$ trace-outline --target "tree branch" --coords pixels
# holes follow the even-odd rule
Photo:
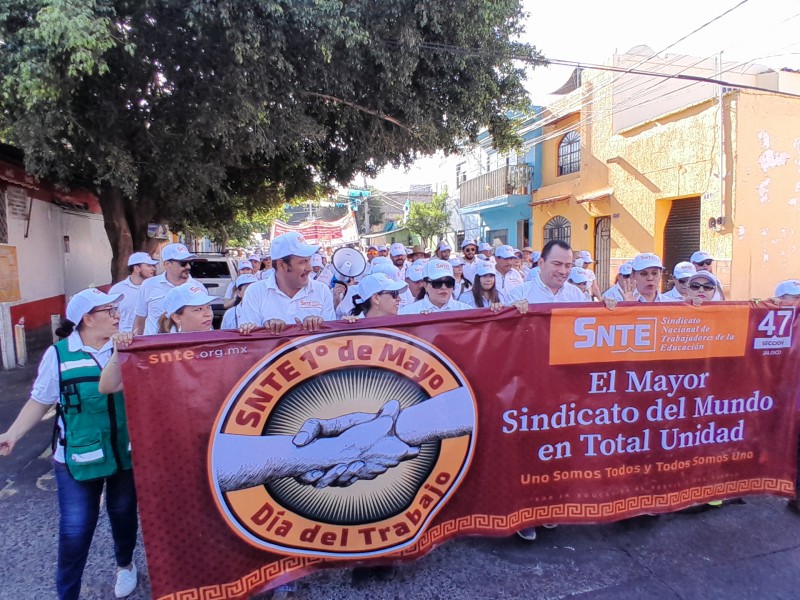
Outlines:
[[[300,94],[316,97],[333,102],[346,105],[368,114],[375,116],[391,123],[407,131],[413,136],[418,137],[416,133],[398,120],[394,118],[363,106],[354,103],[346,100],[329,95],[308,91],[301,91]]]

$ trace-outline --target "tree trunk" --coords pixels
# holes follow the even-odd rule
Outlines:
[[[100,190],[99,198],[104,220],[104,225],[112,250],[111,275],[113,283],[119,281],[128,276],[127,258],[134,252],[144,250],[146,246],[148,225],[153,218],[155,210],[154,203],[151,199],[142,198],[137,201],[127,198],[119,188],[103,185]]]

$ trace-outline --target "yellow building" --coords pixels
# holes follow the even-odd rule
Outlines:
[[[532,194],[533,245],[540,248],[549,239],[567,239],[574,249],[588,249],[596,258],[595,270],[602,290],[612,284],[619,265],[642,251],[660,254],[668,271],[700,248],[716,258],[714,266],[730,300],[770,296],[779,280],[800,277],[800,256],[796,251],[800,222],[800,95],[800,73],[772,71],[765,67],[736,65],[680,56],[657,57],[645,46],[613,58],[613,66],[625,69],[689,74],[772,91],[720,87],[715,84],[614,72],[579,72],[562,88],[563,98],[549,106],[543,117],[542,152],[542,186]]]

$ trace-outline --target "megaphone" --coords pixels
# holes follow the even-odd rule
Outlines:
[[[352,248],[343,247],[336,250],[331,257],[331,262],[335,272],[340,276],[341,281],[347,281],[348,279],[357,277],[363,273],[366,267],[366,259],[360,252]]]

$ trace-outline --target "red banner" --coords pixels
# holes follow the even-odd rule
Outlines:
[[[523,527],[546,523],[595,523],[675,510],[711,500],[754,494],[793,495],[796,470],[798,367],[794,309],[766,310],[739,304],[717,304],[698,308],[678,306],[619,307],[614,311],[577,305],[542,308],[521,316],[511,308],[496,316],[483,310],[328,324],[322,333],[305,335],[294,329],[280,336],[215,332],[138,338],[121,359],[145,543],[155,598],[241,598],[324,567],[413,560],[449,538],[465,534],[508,535]]]
[[[335,221],[310,220],[297,225],[291,225],[279,220],[274,221],[271,230],[271,239],[290,231],[294,231],[302,234],[308,243],[320,244],[324,242],[331,243],[335,242],[344,243],[358,241],[358,235],[355,220],[352,213]]]

